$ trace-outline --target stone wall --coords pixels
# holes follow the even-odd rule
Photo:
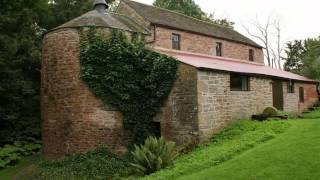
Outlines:
[[[42,126],[43,151],[44,156],[51,159],[60,158],[73,153],[84,152],[93,149],[99,145],[106,145],[112,150],[116,152],[122,152],[126,150],[127,140],[128,135],[123,128],[121,112],[114,108],[103,105],[102,102],[93,95],[85,84],[80,78],[80,53],[79,42],[80,44],[79,30],[75,29],[64,29],[52,32],[46,35],[43,41],[43,50],[41,100],[43,127]],[[174,141],[178,144],[184,144],[189,140],[196,136],[198,130],[197,115],[197,70],[189,65],[179,64],[178,77],[172,90],[161,111],[157,117],[161,122],[161,134],[166,138]],[[106,29],[97,29],[106,38],[110,32]],[[80,30],[85,33],[88,29],[84,28]]]
[[[197,69],[191,66],[180,63],[178,71],[178,77],[172,90],[169,96],[159,114],[156,118],[160,120],[161,124],[161,135],[167,139],[175,142],[179,145],[188,143],[188,141],[194,138],[197,138],[198,126],[198,118],[197,114],[198,110],[197,101]]]
[[[42,124],[43,154],[48,158],[59,158],[77,152],[83,152],[93,148],[100,144],[105,144],[111,149],[118,151],[125,150],[126,141],[125,138],[125,133],[122,127],[122,118],[120,113],[116,110],[112,108],[103,106],[101,102],[91,93],[85,84],[81,81],[79,76],[80,72],[79,47],[79,32],[75,29],[63,29],[63,30],[52,32],[46,35],[43,41],[42,77],[41,98],[41,110],[43,123]]]
[[[298,98],[299,96],[299,87],[303,87],[304,89],[304,102],[299,102],[299,112],[302,112],[306,110],[310,107],[311,107],[316,103],[319,101],[319,96],[317,92],[317,86],[316,84],[304,83],[296,83],[295,86],[295,93]]]
[[[273,98],[272,89],[272,80],[270,79],[260,78],[254,77],[250,77],[249,80],[250,80],[249,85],[250,91],[230,91],[229,99],[230,103],[231,114],[231,118],[236,120],[239,119],[250,119],[253,114],[257,114],[262,113],[265,108],[273,105],[273,103],[272,96]]]
[[[215,50],[216,42],[222,42],[223,46],[222,52],[223,50],[222,56],[225,57],[244,60],[249,61],[249,49],[254,49],[254,61],[260,63],[264,63],[264,58],[262,49],[251,46],[241,43],[211,37],[194,33],[178,30],[172,28],[159,26],[160,25],[153,25],[140,15],[136,11],[130,7],[125,3],[121,3],[117,10],[118,13],[124,14],[130,17],[138,23],[150,29],[151,35],[146,38],[147,41],[150,46],[163,48],[172,49],[172,40],[171,42],[172,33],[180,34],[181,38],[181,50],[190,52],[210,55],[214,55]]]
[[[287,82],[283,82],[284,102],[284,111],[299,113],[300,113],[306,110],[310,107],[312,106],[319,101],[319,97],[317,91],[317,86],[316,84],[304,83],[298,82],[300,83],[294,83],[294,93],[288,93],[287,84]],[[300,102],[299,99],[299,90],[300,86],[304,88],[304,102]]]
[[[153,44],[153,46],[165,48],[172,49],[172,43],[171,38],[173,33],[179,34],[181,38],[181,50],[190,52],[210,55],[214,55],[216,44],[216,42],[222,42],[222,56],[225,57],[243,60],[249,61],[249,49],[254,49],[254,58],[255,62],[264,63],[263,51],[261,49],[243,44],[235,42],[219,39],[207,36],[192,33],[179,30],[169,29],[171,28],[161,27],[157,26],[155,34],[156,40]]]
[[[294,92],[295,93],[290,93],[288,92],[287,81],[284,81],[283,83],[283,87],[284,105],[284,111],[287,112],[291,112],[298,113],[299,111],[299,105],[298,107],[299,101],[299,92],[298,85],[297,87],[295,83]]]
[[[261,113],[265,107],[272,106],[272,95],[271,80],[253,77],[250,77],[250,91],[230,91],[230,74],[225,72],[203,71],[198,71],[198,104],[199,110],[198,114],[199,122],[199,135],[200,141],[205,141],[220,131],[234,121],[241,119],[249,119],[251,115]]]
[[[273,106],[272,79],[266,78],[250,77],[249,87],[250,91],[230,91],[230,73],[225,72],[205,71],[198,71],[198,81],[197,86],[198,92],[198,110],[199,132],[199,137],[200,141],[205,141],[220,131],[234,121],[242,119],[250,119],[253,114],[260,114],[267,107]],[[288,93],[287,86],[287,82],[283,80],[284,104],[284,111],[297,113],[300,113],[319,101],[316,84],[304,83],[295,83],[294,93]],[[299,87],[303,87],[305,99],[303,103],[299,101]]]

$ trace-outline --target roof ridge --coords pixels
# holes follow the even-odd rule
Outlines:
[[[238,31],[236,31],[232,28],[227,27],[222,25],[211,22],[206,21],[204,20],[198,19],[194,17],[186,15],[182,13],[167,9],[160,7],[158,7],[156,6],[143,3],[132,0],[120,0],[123,1],[129,1],[133,2],[147,6],[162,10],[177,14],[178,15],[183,16],[187,18],[191,19],[204,23],[211,25],[221,27],[219,28],[228,29],[236,32]]]

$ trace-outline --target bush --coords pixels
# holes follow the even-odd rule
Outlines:
[[[111,179],[115,177],[121,176],[125,176],[127,173],[128,161],[126,158],[117,156],[104,147],[100,147],[94,150],[84,153],[76,154],[67,158],[63,160],[57,161],[45,161],[39,164],[39,168],[37,173],[33,175],[32,179],[94,179]]]
[[[278,112],[276,108],[272,107],[268,107],[266,108],[265,108],[262,114],[267,117],[277,116],[278,114]]]
[[[149,137],[145,142],[145,144],[140,146],[135,145],[135,149],[132,153],[133,157],[133,163],[131,163],[131,165],[135,171],[139,174],[150,174],[163,168],[168,166],[178,154],[175,147],[175,143],[173,142],[168,142],[164,139],[162,138],[158,139],[153,137]]]
[[[2,148],[0,148],[0,169],[3,168],[4,168],[9,165],[12,165],[18,162],[22,157],[30,155],[36,153],[34,152],[38,152],[41,146],[40,144],[36,143],[18,142],[16,142],[12,145],[6,145]]]
[[[276,109],[273,107],[268,107],[266,108],[265,108],[262,114],[254,115],[252,115],[252,119],[254,120],[263,121],[268,120],[268,118],[270,118],[274,117],[278,115],[278,113],[277,109]]]

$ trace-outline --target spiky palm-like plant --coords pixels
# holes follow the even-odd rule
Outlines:
[[[172,161],[172,160],[178,156],[178,154],[176,150],[176,147],[174,142],[167,141],[163,138],[158,139],[153,137],[149,137],[145,142],[145,144],[139,146],[135,145],[135,149],[132,153],[133,157],[133,163],[131,163],[131,165],[137,173],[142,174],[150,174],[163,168],[169,165]]]

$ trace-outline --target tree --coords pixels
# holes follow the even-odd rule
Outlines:
[[[296,40],[292,42],[288,42],[286,45],[285,54],[286,52],[286,58],[283,59],[286,61],[283,68],[287,71],[296,72],[298,73],[301,70],[302,66],[302,61],[303,55],[305,51],[305,48],[302,40]]]
[[[163,8],[177,12],[184,14],[188,16],[194,17],[194,18],[202,20],[206,17],[206,13],[204,13],[198,5],[192,0],[178,0],[180,1],[174,0],[157,0],[152,4],[155,6]]]
[[[27,140],[40,138],[40,65],[41,43],[43,35],[46,31],[58,26],[92,9],[92,0],[24,0],[22,1],[0,1],[0,146],[6,143],[11,143],[17,140]]]
[[[316,38],[310,39],[305,39],[304,44],[305,50],[302,56],[302,66],[301,71],[300,69],[301,74],[313,79],[320,80],[320,37]]]
[[[233,29],[234,27],[235,22],[234,24],[234,22],[230,21],[229,20],[224,18],[225,19],[211,19],[211,21],[215,24],[216,24],[229,28]]]
[[[287,46],[285,50],[287,56],[285,64],[285,69],[289,71],[297,73],[308,77],[313,79],[320,80],[320,36],[317,38],[311,38],[303,40],[296,40],[292,42],[287,43]]]
[[[40,77],[40,46],[41,38],[39,35],[39,28],[38,24],[41,20],[39,14],[41,14],[46,5],[45,1],[39,0],[27,0],[23,1],[8,1],[0,3],[0,91],[0,146],[5,143],[9,143],[18,140],[27,140],[31,138],[40,138],[40,105],[39,101]]]
[[[178,0],[180,1],[174,0],[154,0],[156,1],[152,4],[155,6],[170,10],[201,20],[216,24],[230,28],[233,28],[234,22],[232,22],[226,19],[214,19],[214,14],[208,14],[202,11],[200,7],[193,1],[195,0]]]
[[[212,13],[208,14],[210,15],[205,14],[207,15],[203,18],[203,20],[216,24],[229,28],[233,29],[234,27],[235,22],[234,24],[234,22],[230,21],[229,20],[225,18],[219,19],[215,18],[215,13],[214,12]]]
[[[282,65],[281,61],[283,60],[282,55],[281,57],[284,47],[281,43],[281,32],[280,21],[277,19],[271,20],[270,16],[265,23],[265,24],[260,23],[258,19],[258,18],[252,23],[253,27],[251,30],[248,26],[243,26],[247,33],[254,38],[262,43],[265,52],[264,54],[268,64],[269,67],[275,68],[282,69]],[[257,33],[253,33],[252,30],[254,28]],[[275,41],[275,44],[271,43]]]
[[[70,20],[83,14],[84,13],[89,11],[93,9],[92,6],[93,5],[92,0],[49,0],[48,3],[49,4],[48,13],[47,17],[46,22],[43,27],[48,30],[56,27]]]

